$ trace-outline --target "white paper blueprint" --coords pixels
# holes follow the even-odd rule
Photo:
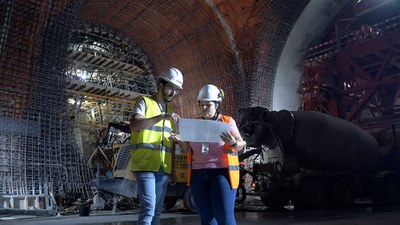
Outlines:
[[[220,135],[222,132],[229,131],[231,126],[230,124],[222,122],[210,120],[193,119],[189,119],[179,118],[179,132],[181,141],[202,142],[222,142]]]

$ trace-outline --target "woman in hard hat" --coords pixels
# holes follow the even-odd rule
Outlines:
[[[239,170],[238,151],[242,149],[246,144],[239,132],[235,122],[232,117],[226,116],[220,113],[221,102],[224,96],[223,91],[214,85],[209,84],[202,87],[197,98],[201,114],[200,119],[220,121],[231,125],[230,130],[219,134],[214,134],[220,136],[221,142],[206,143],[190,142],[190,148],[188,152],[188,168],[192,168],[188,170],[188,180],[195,204],[201,219],[201,224],[217,224],[232,225],[236,224],[234,214],[234,208],[236,192],[239,182]]]

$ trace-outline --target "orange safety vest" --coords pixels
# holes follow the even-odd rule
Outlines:
[[[225,144],[227,160],[228,162],[228,167],[230,182],[231,189],[237,189],[239,185],[240,177],[238,151],[232,147],[227,144]],[[190,187],[190,181],[192,165],[192,151],[190,150],[187,154],[187,175],[188,183],[187,183]],[[232,117],[221,115],[221,118],[223,122],[228,123],[232,120]]]

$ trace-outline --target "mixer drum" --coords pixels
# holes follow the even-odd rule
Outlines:
[[[297,111],[292,113],[294,117],[294,127],[291,140],[285,145],[289,147],[285,151],[291,155],[296,157],[301,167],[314,170],[346,171],[350,171],[357,174],[361,174],[370,172],[374,170],[377,164],[379,157],[379,148],[377,140],[369,133],[349,122],[329,115],[313,111]]]

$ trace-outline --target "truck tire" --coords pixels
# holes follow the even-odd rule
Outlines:
[[[293,198],[293,203],[295,207],[295,208],[302,209],[313,209],[321,207],[325,201],[325,190],[323,185],[319,180],[311,178],[307,178],[307,179],[302,180],[300,184],[295,191]]]
[[[197,209],[194,202],[190,188],[187,188],[184,194],[184,203],[185,207],[191,211],[192,212],[197,213]]]
[[[346,207],[351,205],[354,201],[356,196],[355,189],[355,188],[352,182],[348,180],[344,179],[340,179],[336,181],[335,181],[333,185],[330,187],[328,187],[327,204],[328,205],[332,207]]]

